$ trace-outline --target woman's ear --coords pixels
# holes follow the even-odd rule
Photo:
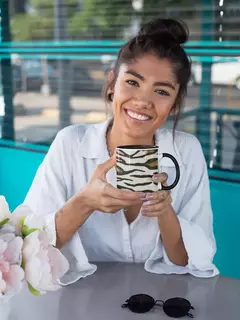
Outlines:
[[[108,75],[108,82],[111,83],[112,82],[114,77],[114,73],[113,70],[111,70]]]
[[[107,96],[108,96],[108,101],[111,102],[113,101],[113,92],[111,91],[110,90]]]
[[[114,95],[113,89],[111,86],[108,91],[107,98],[108,96],[108,101],[111,102],[113,101],[113,93]],[[108,75],[108,83],[112,84],[114,78],[114,74],[112,70],[111,70]]]

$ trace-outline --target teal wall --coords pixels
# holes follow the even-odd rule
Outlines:
[[[240,184],[237,184],[221,181],[212,180],[210,184],[211,186],[211,195],[214,214],[214,223],[215,233],[218,249],[215,259],[216,264],[220,270],[221,274],[233,277],[240,279],[240,255],[239,251],[240,207],[239,203],[240,189]],[[40,153],[10,148],[0,147],[0,194],[4,195],[9,203],[12,210],[22,202],[34,176],[37,168],[44,157],[44,153]]]
[[[5,196],[12,210],[23,201],[27,191],[29,189],[37,168],[42,161],[45,155],[44,153],[32,152],[27,151],[23,150],[6,148],[0,147],[0,194]]]
[[[240,239],[239,234],[240,236],[240,184],[213,180],[210,181],[212,205],[214,214],[214,229],[218,250],[215,258],[215,262],[223,275],[234,277],[240,279],[240,255],[239,251]]]

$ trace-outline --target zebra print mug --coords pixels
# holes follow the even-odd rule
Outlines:
[[[159,153],[158,146],[138,145],[117,146],[116,155],[117,188],[139,192],[154,192],[160,190],[169,190],[174,188],[177,184],[180,178],[180,170],[179,165],[177,161],[171,154],[165,153]],[[159,183],[152,180],[153,175],[159,173],[159,168],[158,164],[160,160],[165,157],[170,158],[175,166],[176,172],[176,176],[174,182],[168,186],[164,186]]]

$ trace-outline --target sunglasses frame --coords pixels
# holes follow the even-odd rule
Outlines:
[[[190,310],[194,308],[188,300],[180,297],[175,297],[167,299],[165,302],[161,300],[154,300],[154,298],[146,294],[135,294],[125,301],[121,308],[127,308],[131,311],[135,313],[144,313],[148,312],[154,308],[154,306],[158,306],[163,308],[164,313],[168,316],[174,318],[180,318],[186,316],[190,318],[194,318],[193,314],[189,313]]]

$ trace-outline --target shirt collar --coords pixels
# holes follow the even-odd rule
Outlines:
[[[80,144],[80,151],[81,155],[85,158],[92,159],[97,159],[97,163],[100,163],[108,158],[108,152],[106,142],[106,133],[109,125],[113,118],[110,118],[105,121],[97,124],[90,125],[85,132]],[[159,153],[168,153],[174,156],[180,165],[182,165],[182,159],[177,145],[173,138],[172,131],[164,128],[161,128],[156,131],[155,137],[156,143],[159,147]],[[170,167],[174,166],[171,160],[167,158],[163,158],[161,161],[161,166],[165,166]]]
[[[110,118],[106,120],[106,121],[95,124],[88,126],[88,127],[81,141],[80,146],[80,152],[83,157],[89,159],[98,159],[100,163],[101,162],[100,160],[104,158],[105,158],[106,154],[108,154],[106,142],[106,133],[111,120],[111,118]]]

